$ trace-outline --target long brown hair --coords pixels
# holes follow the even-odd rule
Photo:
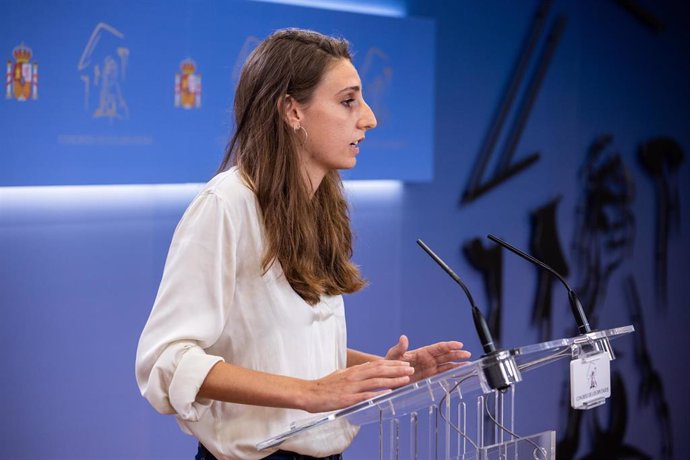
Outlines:
[[[246,181],[256,194],[262,213],[267,246],[261,265],[266,271],[277,259],[291,287],[309,304],[315,305],[321,296],[355,292],[366,284],[357,268],[350,260],[352,253],[352,237],[347,203],[344,196],[341,178],[337,171],[330,171],[324,178],[313,196],[303,177],[298,155],[299,133],[292,130],[280,113],[280,102],[287,94],[303,105],[309,102],[315,88],[330,65],[339,59],[352,60],[347,41],[300,29],[285,29],[274,32],[255,49],[243,67],[234,100],[235,130],[218,171],[226,170],[230,164],[237,166]]]

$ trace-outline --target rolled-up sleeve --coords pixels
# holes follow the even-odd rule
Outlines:
[[[235,284],[236,250],[237,239],[226,203],[214,193],[205,191],[193,201],[175,230],[158,293],[150,315],[139,340],[136,361],[136,378],[141,393],[158,412],[169,414],[175,413],[184,420],[197,421],[212,402],[196,396],[208,372],[224,357],[208,354],[205,350],[217,341],[224,327],[232,301]]]

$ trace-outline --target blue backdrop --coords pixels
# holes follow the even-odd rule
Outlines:
[[[527,250],[533,245],[538,212],[550,203],[553,208],[552,234],[568,268],[568,279],[592,308],[592,318],[600,329],[634,323],[638,332],[615,343],[618,357],[612,366],[625,384],[607,406],[588,413],[578,424],[580,437],[567,439],[567,411],[564,403],[567,363],[539,369],[519,386],[520,433],[557,429],[559,439],[573,442],[566,459],[601,453],[599,442],[608,435],[615,448],[641,452],[652,458],[680,458],[690,400],[686,395],[682,354],[688,347],[690,245],[688,230],[690,79],[688,8],[674,2],[638,1],[636,10],[614,1],[445,2],[412,0],[392,3],[407,17],[395,18],[242,2],[188,2],[165,10],[173,21],[155,13],[157,4],[125,2],[131,13],[107,3],[12,4],[4,10],[1,45],[8,58],[21,41],[32,48],[39,67],[38,100],[1,100],[0,176],[4,185],[200,181],[213,174],[228,135],[233,69],[245,34],[223,43],[243,22],[259,22],[261,36],[278,26],[312,26],[324,32],[340,32],[352,41],[362,75],[366,50],[397,32],[400,45],[380,45],[388,55],[420,67],[405,72],[406,90],[390,87],[389,121],[403,116],[405,129],[390,132],[385,125],[371,132],[362,148],[361,164],[381,162],[379,180],[396,168],[400,156],[388,157],[398,145],[415,158],[433,145],[433,161],[411,169],[425,171],[411,182],[348,182],[356,238],[355,259],[371,283],[365,290],[346,299],[350,346],[381,354],[405,332],[415,346],[456,337],[480,355],[463,294],[414,244],[422,237],[462,275],[485,312],[501,304],[500,344],[510,347],[573,334],[565,293],[554,285],[549,323],[540,329],[532,315],[539,288],[536,269],[504,253],[501,266],[484,269],[502,283],[500,294],[485,288],[484,274],[462,249],[477,237],[486,253],[492,248],[483,236],[492,232]],[[133,369],[136,344],[154,298],[173,228],[199,185],[133,185],[112,187],[0,187],[0,344],[5,352],[0,359],[0,403],[8,419],[0,429],[0,458],[189,459],[196,442],[179,431],[172,418],[159,415],[138,395]],[[126,88],[129,119],[93,118],[85,108],[84,87],[76,65],[97,22],[111,25],[140,24],[123,31],[131,53]],[[174,109],[174,75],[186,57],[193,57],[203,78],[202,109]],[[377,429],[366,426],[345,457],[366,460],[376,455]],[[80,25],[49,35],[20,24],[33,20],[52,31],[72,18]],[[45,47],[74,48],[67,66]],[[209,47],[209,52],[186,47],[186,42]],[[633,285],[642,310],[635,309]]]
[[[31,50],[30,63],[39,77],[27,101],[19,101],[13,97],[0,103],[0,145],[4,153],[0,159],[0,185],[40,185],[204,182],[210,178],[221,159],[232,127],[232,97],[242,64],[254,47],[273,30],[286,26],[318,29],[325,33],[347,37],[351,41],[355,64],[360,70],[365,95],[379,118],[379,136],[366,143],[380,154],[362,159],[358,168],[346,176],[352,179],[393,179],[425,181],[432,179],[433,57],[434,24],[426,19],[384,17],[263,3],[235,1],[95,2],[74,0],[48,3],[39,1],[12,3],[4,9],[0,47],[11,66],[17,62],[16,49]],[[194,62],[190,99],[185,101],[183,61]],[[405,94],[418,94],[413,111],[408,108]]]

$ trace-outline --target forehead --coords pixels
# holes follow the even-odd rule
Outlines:
[[[347,59],[339,59],[329,65],[316,89],[317,93],[321,91],[332,93],[336,93],[345,89],[355,87],[361,87],[361,83],[359,75],[352,63]]]

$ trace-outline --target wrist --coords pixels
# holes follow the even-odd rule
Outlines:
[[[287,393],[290,401],[290,405],[294,408],[308,412],[311,412],[309,405],[311,398],[312,391],[311,389],[315,381],[303,379],[293,378],[291,388]]]
[[[347,367],[351,367],[356,365],[363,364],[374,361],[384,359],[383,357],[366,353],[357,350],[349,349],[347,351]]]

